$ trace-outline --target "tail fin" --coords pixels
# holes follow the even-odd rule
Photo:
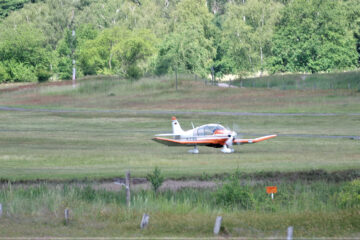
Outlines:
[[[184,132],[176,118],[176,117],[173,116],[172,119],[172,124],[173,134],[179,135],[184,133]]]

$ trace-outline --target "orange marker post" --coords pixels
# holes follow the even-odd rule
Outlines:
[[[271,194],[271,198],[274,199],[274,193],[277,193],[277,186],[267,186],[266,188],[266,192],[269,194]]]

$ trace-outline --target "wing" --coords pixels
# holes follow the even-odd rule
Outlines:
[[[193,146],[197,145],[202,146],[221,145],[221,146],[225,144],[226,139],[211,139],[193,140],[173,139],[158,137],[154,137],[156,138],[151,139],[159,143],[170,146]]]
[[[274,138],[278,135],[266,135],[268,136],[263,136],[258,138],[252,139],[234,139],[234,143],[244,144],[251,143],[255,143],[259,142],[273,138]]]
[[[158,134],[154,136],[158,137],[171,136],[175,137],[179,136],[180,138],[180,135],[178,134],[167,133],[165,134]]]

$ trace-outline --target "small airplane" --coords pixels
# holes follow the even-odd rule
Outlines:
[[[219,124],[208,124],[200,126],[195,128],[193,124],[193,129],[184,131],[177,120],[176,117],[172,117],[172,125],[173,133],[165,134],[161,134],[155,135],[154,141],[155,141],[168,146],[192,146],[195,148],[189,151],[189,153],[197,154],[199,153],[198,146],[205,146],[217,148],[223,148],[220,150],[224,153],[234,153],[233,144],[235,143],[240,145],[243,144],[248,144],[255,143],[270,139],[275,137],[278,135],[269,135],[256,138],[252,139],[236,139],[237,133],[226,128]],[[165,138],[167,137],[174,137],[172,138]]]

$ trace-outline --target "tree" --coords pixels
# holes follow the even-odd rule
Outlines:
[[[122,0],[99,0],[101,1],[96,1],[84,9],[78,18],[79,23],[89,23],[101,30],[117,26],[122,28],[133,29],[150,29],[157,37],[161,36],[167,32],[167,20],[164,16],[167,12],[168,7],[161,8],[164,1],[156,0],[141,0],[139,5],[136,1]]]
[[[35,81],[39,79],[44,80],[43,78],[50,75],[50,70],[52,58],[51,50],[47,49],[44,35],[37,29],[28,25],[20,25],[13,28],[7,27],[3,28],[0,37],[0,60],[6,68],[10,81]]]
[[[232,3],[228,4],[224,15],[224,19],[221,24],[222,30],[222,37],[220,43],[220,47],[224,53],[218,64],[219,64],[228,70],[220,70],[225,72],[229,71],[233,73],[238,73],[244,71],[254,71],[259,69],[262,71],[264,67],[265,58],[271,55],[271,41],[275,24],[280,15],[281,4],[270,0],[265,1],[257,0],[248,0],[245,2],[240,4]]]
[[[147,180],[150,182],[155,193],[157,193],[157,192],[159,188],[162,184],[164,180],[164,177],[162,176],[160,168],[156,167],[155,167],[154,171],[146,176]]]
[[[77,28],[75,37],[72,34],[72,30],[68,29],[66,30],[63,38],[59,41],[57,46],[58,60],[57,71],[59,75],[60,79],[71,79],[72,73],[72,69],[73,65],[72,61],[78,54],[78,46],[82,44],[86,41],[95,39],[97,35],[96,29],[90,24],[81,25]],[[92,73],[95,74],[96,72]]]
[[[31,1],[29,0],[3,0],[1,1],[0,2],[0,19],[3,18],[5,18],[13,11],[23,8],[23,7],[25,3]]]
[[[360,64],[360,0],[348,0],[344,2],[345,12],[346,10],[348,29],[353,33],[356,40],[356,47],[358,54],[358,67]]]
[[[349,31],[346,20],[346,12],[341,2],[328,0],[300,0],[290,2],[284,9],[282,13],[282,17],[277,26],[273,39],[273,57],[269,60],[269,65],[272,72],[276,72],[280,71],[285,72],[310,72],[329,71],[339,69],[347,69],[356,67],[358,55],[355,46],[355,40],[351,31]]]
[[[167,36],[165,38],[160,47],[157,62],[157,67],[156,72],[159,74],[163,74],[172,71],[178,70],[198,74],[202,76],[207,76],[215,55],[215,49],[213,46],[213,39],[214,27],[211,21],[212,16],[208,11],[206,7],[206,2],[202,0],[190,1],[192,0],[184,0],[178,4],[176,9],[173,14],[173,21],[171,26],[172,32]]]
[[[154,46],[156,41],[155,37],[150,31],[146,30],[131,31],[127,29],[119,27],[115,27],[101,31],[95,39],[86,41],[80,46],[79,57],[80,65],[85,74],[116,74],[132,78],[137,78],[141,76],[142,72],[140,66],[141,65],[142,69],[146,69],[147,59],[154,54],[155,50]]]

